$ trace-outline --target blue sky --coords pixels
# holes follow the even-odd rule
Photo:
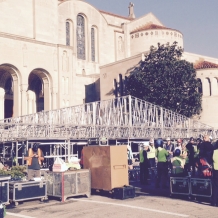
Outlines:
[[[151,12],[167,27],[171,28],[176,29],[182,32],[184,36],[184,48],[186,52],[189,52],[203,55],[211,57],[218,58],[218,0],[132,0],[135,6],[134,9],[136,17],[140,17],[150,12]],[[128,16],[128,7],[130,0],[85,0],[96,8],[124,16]]]

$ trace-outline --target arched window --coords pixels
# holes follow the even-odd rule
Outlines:
[[[70,34],[70,30],[71,26],[70,28],[70,23],[68,20],[66,23],[66,45],[69,46],[70,46],[70,36],[71,38]]]
[[[95,54],[96,56],[95,51],[95,28],[92,27],[91,30],[91,59],[94,63],[96,60]]]
[[[202,94],[203,92],[202,83],[201,79],[198,78],[197,80],[198,82],[198,92]]]
[[[77,58],[80,59],[84,60],[86,59],[85,48],[85,20],[83,16],[82,15],[78,15],[77,18]]]

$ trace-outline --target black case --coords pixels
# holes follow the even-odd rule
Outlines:
[[[36,199],[46,199],[47,197],[47,186],[45,181],[10,181],[9,184],[9,199],[14,202],[16,206],[17,202],[22,201]]]
[[[135,187],[131,186],[123,186],[125,187],[115,188],[113,190],[113,198],[118,199],[125,200],[123,199],[134,198],[135,196]]]
[[[212,184],[210,179],[191,178],[191,182],[190,184],[191,190],[191,194],[192,196],[207,197],[211,197],[212,195]]]
[[[171,177],[170,180],[170,190],[171,194],[188,195],[190,195],[190,179],[187,177]]]
[[[0,176],[0,201],[3,203],[8,203],[9,201],[9,182],[10,176]]]

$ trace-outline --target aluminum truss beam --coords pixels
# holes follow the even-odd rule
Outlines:
[[[15,141],[23,138],[27,140],[36,139],[67,139],[90,138],[100,137],[115,138],[148,138],[152,136],[156,138],[159,137],[169,137],[176,138],[178,137],[187,138],[191,136],[196,137],[200,135],[207,134],[213,135],[214,138],[217,138],[217,132],[212,127],[169,110],[134,97],[130,96],[126,96],[103,101],[101,101],[49,111],[44,111],[29,115],[5,119],[0,121],[0,142],[11,141]]]

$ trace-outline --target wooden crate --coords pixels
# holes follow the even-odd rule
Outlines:
[[[91,188],[95,189],[110,190],[114,188],[125,186],[129,186],[128,175],[127,150],[127,146],[91,146],[87,147],[84,147],[83,155],[84,161],[84,169],[90,169],[91,173]]]

